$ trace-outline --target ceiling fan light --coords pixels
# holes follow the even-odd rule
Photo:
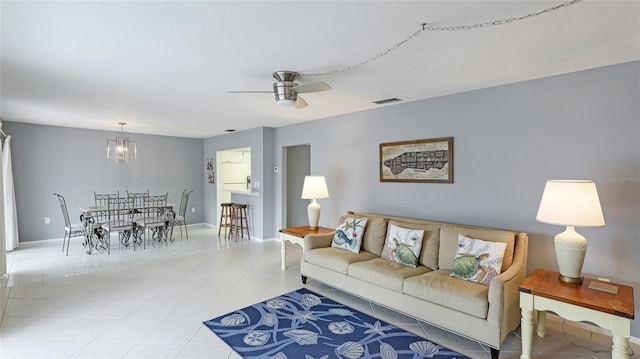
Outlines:
[[[275,102],[281,106],[292,106],[295,104],[295,100],[287,99],[280,99]]]

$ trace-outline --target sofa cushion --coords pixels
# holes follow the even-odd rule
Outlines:
[[[384,218],[375,216],[367,217],[355,215],[351,212],[349,212],[344,215],[345,217],[362,218],[368,218],[367,227],[364,233],[362,246],[361,249],[363,250],[380,256],[384,247],[384,243],[386,238],[387,226],[388,221]]]
[[[435,224],[426,224],[414,222],[406,222],[394,220],[390,220],[389,224],[406,228],[423,230],[424,232],[421,251],[418,260],[418,264],[426,266],[433,270],[438,270],[438,260],[440,236],[440,231],[441,225]]]
[[[426,273],[431,270],[425,266],[410,267],[391,261],[380,258],[377,258],[366,261],[354,263],[349,266],[348,273],[350,277],[357,278],[372,284],[392,290],[397,292],[402,293],[404,280],[409,277]]]
[[[470,238],[460,234],[458,241],[458,249],[454,261],[451,276],[461,279],[485,285],[488,285],[494,277],[501,273],[501,268],[506,246],[506,243],[502,242],[483,241],[478,239]]]
[[[341,216],[338,223],[331,246],[337,248],[345,249],[355,253],[359,252],[362,244],[363,232],[364,234],[367,223],[367,218],[346,218]]]
[[[440,269],[453,270],[453,263],[458,247],[458,235],[461,234],[468,237],[489,241],[507,243],[502,264],[501,273],[510,267],[513,260],[514,247],[515,243],[515,233],[510,231],[494,229],[488,229],[444,224],[442,228],[440,239],[438,265]]]
[[[446,270],[438,270],[405,279],[403,288],[403,292],[408,295],[434,303],[481,318],[486,318],[488,311],[488,286],[483,285],[467,281],[460,280],[449,276],[451,272]]]
[[[305,260],[310,263],[318,265],[340,273],[347,274],[348,272],[348,268],[350,264],[362,261],[366,261],[377,257],[376,255],[366,252],[355,253],[337,248],[327,247],[325,248],[321,248],[305,251],[304,254]]]
[[[384,249],[381,257],[384,259],[391,260],[407,266],[416,267],[418,262],[424,234],[424,230],[412,229],[397,226],[390,224],[388,227],[388,231]]]

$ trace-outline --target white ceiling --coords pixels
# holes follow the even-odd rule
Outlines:
[[[133,1],[129,2],[1,1],[1,114],[3,120],[115,131],[119,131],[118,121],[128,122],[124,132],[203,138],[222,134],[227,129],[243,130],[262,126],[275,127],[380,107],[371,102],[396,96],[406,102],[640,59],[640,1],[585,1],[528,19],[466,31],[424,31],[388,54],[355,69],[321,77],[302,77],[296,82],[326,81],[334,90],[303,95],[310,106],[300,110],[276,105],[272,94],[227,94],[232,90],[271,90],[275,70],[292,70],[304,73],[332,72],[369,60],[419,31],[423,22],[436,26],[468,25],[523,16],[563,3],[559,1],[227,1]]]

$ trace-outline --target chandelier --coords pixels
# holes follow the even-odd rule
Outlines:
[[[128,162],[130,158],[136,159],[137,154],[137,150],[136,141],[131,140],[127,137],[124,136],[123,126],[127,124],[124,122],[119,122],[119,125],[121,125],[121,136],[116,136],[116,139],[107,139],[107,159],[116,159],[117,162]]]

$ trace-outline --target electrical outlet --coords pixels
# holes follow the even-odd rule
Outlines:
[[[50,217],[45,217],[44,222],[46,224],[50,224]]]
[[[195,213],[196,210],[195,207],[192,207],[192,213]]]
[[[256,188],[260,188],[260,181],[254,181],[254,187]]]

